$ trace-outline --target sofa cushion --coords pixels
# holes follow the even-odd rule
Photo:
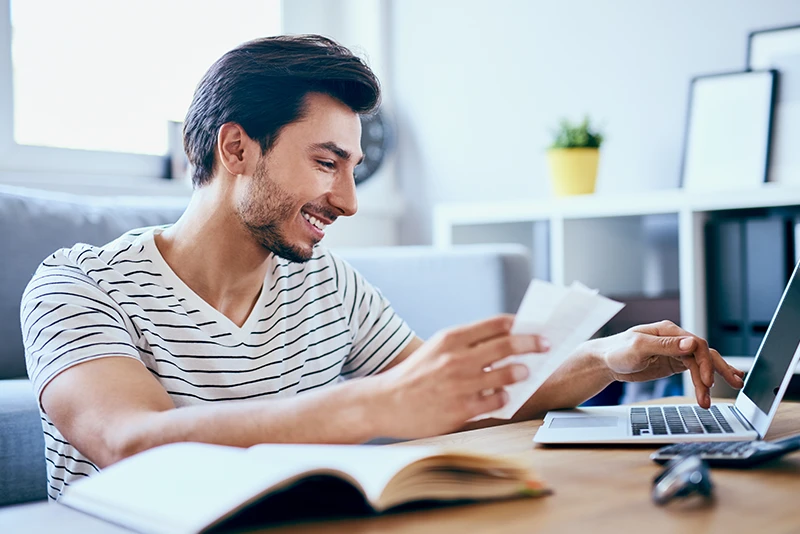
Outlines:
[[[464,245],[443,249],[421,246],[360,248],[336,250],[338,254],[350,263],[372,284],[386,296],[399,316],[406,320],[420,338],[427,339],[440,329],[483,319],[499,313],[514,313],[518,308],[530,280],[531,270],[528,249],[522,245],[506,244]]]
[[[46,476],[43,435],[38,406],[29,380],[5,380],[0,383],[0,449],[0,506],[47,498],[46,487]]]
[[[20,330],[19,307],[22,294],[37,266],[49,255],[60,248],[70,247],[79,242],[102,246],[129,230],[139,227],[171,223],[177,220],[186,207],[188,198],[147,198],[119,197],[89,198],[81,196],[32,190],[8,186],[0,186],[0,229],[0,273],[0,379],[26,376],[22,339]]]

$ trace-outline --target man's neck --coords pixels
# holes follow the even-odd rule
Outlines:
[[[268,267],[269,252],[251,238],[237,218],[232,206],[220,201],[224,196],[210,193],[201,189],[194,194],[187,210],[173,226],[156,236],[155,244],[166,262],[182,281],[200,297],[240,327],[244,324],[260,294]]]

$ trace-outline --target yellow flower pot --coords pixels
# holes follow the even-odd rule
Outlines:
[[[599,159],[599,148],[552,148],[548,150],[547,157],[550,169],[553,189],[557,196],[588,194],[594,193]]]

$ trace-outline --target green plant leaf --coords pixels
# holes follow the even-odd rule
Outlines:
[[[580,123],[572,123],[567,118],[562,118],[559,124],[559,128],[553,131],[553,135],[554,139],[551,148],[599,148],[603,141],[603,134],[596,129],[592,127],[589,117],[586,115]]]

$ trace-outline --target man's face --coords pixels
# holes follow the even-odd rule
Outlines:
[[[240,219],[250,233],[263,247],[281,257],[294,262],[306,262],[312,257],[313,248],[324,236],[324,229],[340,216],[351,216],[357,211],[357,204],[353,171],[362,158],[360,147],[361,126],[358,115],[333,97],[311,92],[306,98],[306,115],[303,119],[289,124],[283,128],[271,150],[258,161],[255,171],[239,192],[237,209]]]

